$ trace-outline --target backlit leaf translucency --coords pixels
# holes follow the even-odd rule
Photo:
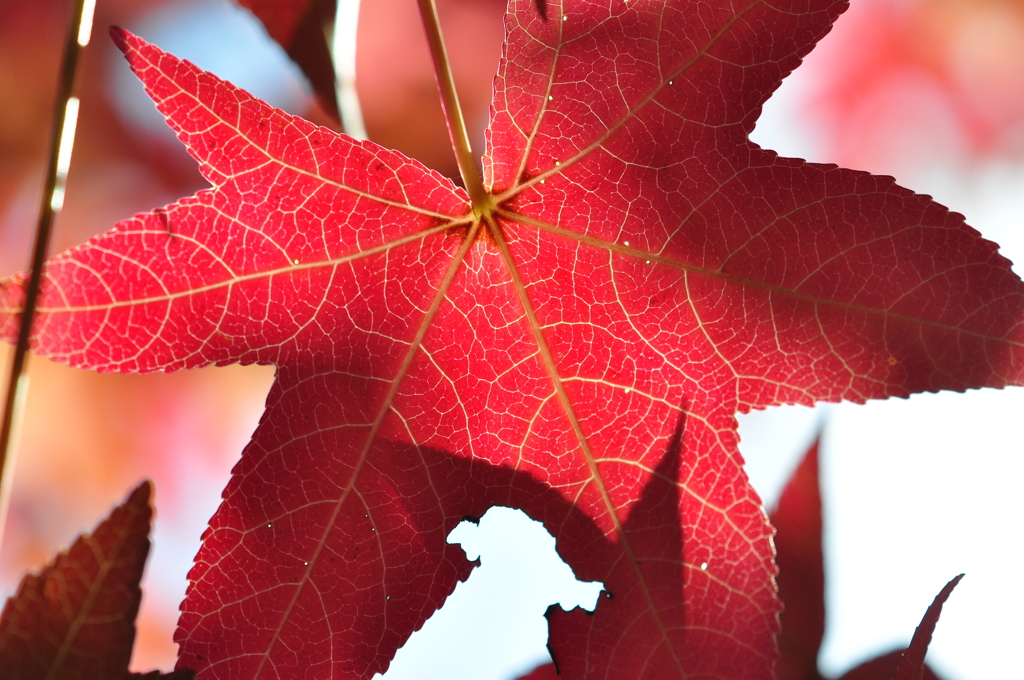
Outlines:
[[[1024,375],[1024,288],[1003,258],[956,214],[888,178],[780,157],[748,140],[762,105],[847,6],[828,0],[761,2],[547,0],[542,16],[534,0],[511,0],[483,161],[484,181],[497,206],[494,222],[476,222],[463,189],[399,153],[330,132],[277,109],[122,30],[113,33],[133,69],[212,187],[131,220],[50,261],[35,339],[37,351],[69,364],[102,371],[153,372],[236,362],[274,364],[278,371],[264,417],[231,476],[197,556],[177,633],[179,664],[205,679],[366,678],[385,670],[396,649],[439,607],[472,566],[445,537],[463,519],[496,504],[517,507],[544,523],[579,579],[606,584],[595,613],[556,613],[550,618],[553,657],[564,678],[771,678],[779,613],[770,525],[742,467],[734,414],[784,403],[875,399],[926,391],[1020,384]],[[0,334],[12,337],[22,297],[22,276],[0,287]]]

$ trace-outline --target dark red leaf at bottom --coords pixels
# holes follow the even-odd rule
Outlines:
[[[546,663],[537,667],[527,674],[519,678],[519,680],[558,680],[559,676],[555,666],[553,663]]]
[[[905,650],[901,649],[896,649],[868,661],[852,669],[842,676],[839,680],[892,680],[903,658]],[[924,665],[922,680],[941,680],[930,667]]]
[[[190,670],[182,669],[166,673],[159,671],[153,671],[146,673],[130,673],[127,680],[194,680],[195,674]]]
[[[777,532],[775,537],[776,561],[779,571],[776,580],[784,609],[780,616],[782,629],[778,639],[780,657],[775,670],[778,680],[812,680],[820,678],[817,668],[817,659],[825,629],[824,574],[822,547],[822,518],[818,460],[820,438],[815,440],[785,487],[775,510],[769,514]]]
[[[921,623],[917,628],[893,680],[923,680],[924,662],[934,629],[938,621],[943,605],[965,574],[960,574],[946,584],[929,607],[924,616]]]
[[[822,516],[818,460],[820,434],[793,473],[781,495],[777,506],[770,515],[777,532],[775,537],[778,589],[784,608],[780,618],[782,629],[778,639],[780,656],[776,669],[777,680],[821,680],[817,660],[825,630],[824,573],[822,546]],[[896,676],[896,680],[940,680],[924,662],[924,656],[942,605],[962,575],[949,583],[932,604],[907,650],[906,670],[900,665],[905,655],[904,650],[894,650],[863,663],[847,672],[840,680],[892,680],[898,669],[904,674]]]
[[[14,596],[8,600],[0,617],[0,667],[4,680],[109,680],[123,677],[127,674],[135,633],[134,623],[141,597],[139,584],[149,547],[152,484],[147,481],[142,484],[91,533],[82,534],[67,551],[61,553],[39,573],[26,575]]]

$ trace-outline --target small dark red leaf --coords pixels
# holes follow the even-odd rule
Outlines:
[[[186,669],[180,669],[166,673],[158,671],[153,671],[146,673],[130,673],[127,680],[192,680],[196,677],[193,671]]]
[[[904,649],[897,649],[866,662],[852,669],[842,676],[839,680],[891,680],[896,672],[904,655]],[[922,680],[942,680],[925,664]]]
[[[964,574],[960,574],[950,581],[940,592],[929,607],[924,616],[921,623],[917,628],[893,680],[922,680],[924,670],[924,661],[933,632],[940,615],[943,605]]]
[[[238,4],[250,10],[263,24],[270,36],[281,45],[306,76],[325,111],[337,120],[339,116],[337,106],[334,69],[329,46],[326,38],[325,27],[332,25],[335,11],[335,0],[236,0]]]
[[[149,546],[151,482],[142,483],[92,534],[82,534],[67,552],[61,553],[39,573],[26,575],[0,616],[0,665],[4,680],[110,680],[127,675],[135,633],[134,623],[141,596],[139,585]],[[184,680],[185,676],[177,676],[173,680]]]
[[[816,439],[788,482],[775,509],[770,515],[777,532],[775,537],[776,557],[779,573],[776,578],[784,609],[780,616],[782,629],[778,639],[780,657],[775,670],[778,680],[810,680],[818,678],[817,659],[825,628],[824,577],[822,546],[822,523],[818,460],[819,440]]]
[[[786,485],[775,509],[770,515],[777,532],[775,537],[778,591],[785,608],[780,616],[782,629],[778,639],[780,656],[776,669],[777,680],[821,680],[817,667],[817,659],[825,629],[824,576],[822,545],[822,522],[818,459],[820,436],[812,445]],[[917,668],[917,675],[901,676],[896,680],[939,680],[932,670],[923,664],[924,655],[943,602],[962,575],[949,583],[931,606],[910,647],[918,645],[920,653],[911,667]],[[903,650],[894,650],[855,667],[840,680],[891,680],[904,656]]]
[[[527,674],[519,678],[519,680],[558,680],[559,676],[553,663],[547,663],[539,666]]]

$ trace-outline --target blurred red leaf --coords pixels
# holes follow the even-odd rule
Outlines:
[[[778,595],[784,606],[780,616],[781,629],[778,639],[780,657],[776,669],[777,680],[814,680],[818,678],[817,660],[825,628],[824,571],[822,548],[822,520],[818,460],[820,437],[815,440],[794,472],[780,496],[776,509],[769,514],[776,529],[775,537]]]
[[[893,680],[896,674],[904,655],[905,649],[896,649],[861,664],[844,674],[839,680]],[[925,665],[923,671],[922,680],[941,680],[929,666]]]
[[[539,666],[525,675],[520,677],[519,680],[558,680],[559,676],[553,663],[547,663]]]
[[[337,121],[339,117],[336,96],[336,81],[330,47],[327,40],[325,31],[333,25],[336,5],[334,0],[236,0],[238,4],[250,10],[262,23],[270,36],[280,44],[305,74],[325,111]]]
[[[873,166],[873,157],[885,155],[892,141],[921,129],[921,115],[905,109],[908,101],[930,101],[932,110],[926,114],[938,124],[947,125],[950,139],[936,140],[980,154],[1022,153],[1020,132],[1024,127],[1024,6],[1020,0],[914,0],[907,2],[864,0],[856,5],[818,66],[828,75],[819,79],[818,90],[812,97],[825,114],[821,120],[832,129],[834,149],[842,161],[860,167]]]
[[[781,629],[778,639],[780,656],[776,671],[777,680],[821,680],[817,660],[825,630],[824,568],[822,548],[822,518],[818,461],[820,441],[820,435],[810,447],[790,478],[780,497],[777,507],[770,515],[776,530],[775,537],[778,593],[784,607],[780,617]],[[866,662],[847,672],[840,680],[932,680],[940,680],[924,662],[924,656],[943,603],[960,579],[962,574],[947,585],[929,608],[911,643],[905,663],[912,671],[904,670],[900,663],[904,656],[903,650],[895,650]],[[902,675],[895,677],[898,666]]]
[[[928,608],[905,653],[895,676],[893,680],[922,680],[924,672],[926,654],[943,605],[965,574],[960,574],[946,584]]]
[[[852,669],[842,676],[841,680],[941,680],[925,662],[926,653],[943,605],[964,575],[960,574],[944,586],[928,609],[906,650],[895,650],[879,656]]]
[[[153,671],[145,673],[130,673],[127,680],[193,680],[195,673],[187,669],[180,669],[166,673],[159,671]]]
[[[672,1],[658,7],[577,1],[549,4],[546,22],[532,0],[515,0],[510,7],[483,168],[494,209],[470,205],[464,190],[401,154],[330,132],[288,115],[122,31],[114,34],[134,69],[213,187],[165,208],[142,214],[50,262],[35,348],[69,364],[105,371],[150,372],[235,362],[275,364],[278,372],[261,425],[236,468],[195,562],[178,630],[179,664],[209,678],[304,677],[312,672],[364,678],[385,670],[394,652],[442,602],[473,566],[445,538],[458,521],[498,503],[524,509],[555,534],[559,551],[583,580],[604,582],[607,593],[594,614],[550,612],[552,654],[565,678],[666,676],[772,677],[777,625],[770,526],[742,469],[734,413],[784,403],[880,398],[918,391],[1006,385],[1024,380],[1024,288],[1003,258],[956,214],[883,178],[776,156],[748,141],[762,104],[847,6],[840,0],[790,0],[772,5]],[[23,276],[0,286],[0,334],[10,338],[20,309]]]
[[[26,575],[0,615],[0,669],[5,680],[110,680],[126,676],[135,634],[134,624],[141,596],[139,585],[149,546],[151,484],[145,481],[90,534],[84,534],[39,573]],[[180,674],[173,678],[184,680],[189,676]],[[169,677],[151,674],[144,677]]]

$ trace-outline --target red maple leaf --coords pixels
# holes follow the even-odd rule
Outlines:
[[[278,110],[121,30],[114,33],[127,58],[214,188],[130,220],[49,262],[35,349],[64,362],[103,371],[147,372],[238,362],[275,364],[278,372],[260,426],[236,467],[196,559],[178,628],[179,664],[207,678],[367,677],[386,668],[394,652],[472,568],[446,536],[459,520],[496,504],[520,508],[544,523],[580,579],[604,582],[607,592],[593,616],[577,611],[552,615],[550,646],[564,678],[771,678],[778,627],[770,526],[742,468],[734,413],[785,403],[881,398],[925,390],[997,386],[1024,381],[1024,288],[1002,256],[952,212],[881,177],[779,157],[748,140],[762,103],[847,7],[842,1],[620,3],[550,0],[542,18],[533,0],[511,2],[484,160],[486,198],[475,204],[453,183],[396,152],[338,135]],[[1,333],[12,336],[23,294],[21,277],[0,289]]]

